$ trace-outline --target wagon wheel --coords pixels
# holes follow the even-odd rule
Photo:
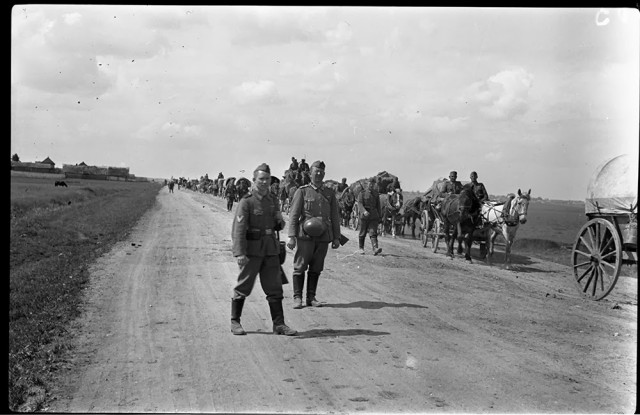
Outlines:
[[[434,221],[433,228],[432,248],[434,253],[436,253],[438,249],[439,242],[442,234],[443,234],[443,225],[440,219],[436,218]]]
[[[354,206],[351,213],[351,221],[353,225],[353,229],[355,230],[358,230],[359,224],[359,218],[357,205],[354,205]]]
[[[420,230],[421,230],[420,234],[422,246],[425,247],[427,246],[428,238],[428,234],[427,234],[429,222],[428,215],[426,211],[423,211],[421,215],[421,225]]]
[[[622,243],[618,231],[610,221],[600,218],[596,218],[587,222],[580,230],[573,247],[572,260],[575,282],[581,293],[588,298],[595,300],[600,300],[608,295],[616,283],[621,269],[622,257]]]

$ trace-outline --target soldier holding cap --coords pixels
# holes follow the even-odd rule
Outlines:
[[[361,222],[359,233],[359,254],[365,254],[364,248],[365,240],[368,231],[370,238],[374,255],[378,255],[383,250],[378,246],[377,231],[381,214],[381,210],[380,199],[378,190],[378,182],[375,177],[371,177],[367,183],[367,187],[358,194],[357,201],[359,214]]]
[[[316,291],[320,275],[323,269],[329,242],[334,250],[340,246],[340,218],[337,200],[334,192],[324,185],[325,163],[321,161],[315,161],[311,166],[311,183],[298,188],[294,194],[289,214],[290,221],[288,231],[289,239],[287,245],[291,250],[297,247],[294,257],[293,285],[294,297],[294,309],[303,308],[302,295],[306,271],[307,277],[306,306],[320,307],[321,303],[316,300]]]
[[[240,270],[232,299],[231,320],[231,332],[236,335],[242,335],[247,334],[239,322],[246,297],[250,295],[258,273],[260,277],[260,283],[268,301],[273,324],[273,330],[274,334],[294,335],[298,333],[285,324],[282,304],[283,296],[282,280],[280,274],[279,244],[276,238],[276,231],[284,228],[285,224],[281,214],[278,200],[270,192],[271,177],[269,165],[262,164],[253,171],[253,182],[251,191],[240,200],[233,220],[232,233],[233,254],[237,259]]]

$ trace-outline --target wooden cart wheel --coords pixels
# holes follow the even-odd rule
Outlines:
[[[421,228],[420,226],[421,231],[420,234],[422,246],[425,247],[427,246],[428,236],[427,232],[429,223],[428,215],[426,211],[423,211],[421,215]]]
[[[443,234],[443,225],[439,218],[436,218],[434,221],[433,228],[432,233],[433,231],[432,246],[433,252],[436,253],[438,249],[439,242],[442,234]]]
[[[354,230],[358,230],[359,224],[359,217],[357,205],[354,205],[353,209],[352,210],[351,216],[353,227]]]
[[[621,269],[622,259],[622,242],[618,231],[610,221],[602,218],[596,218],[587,222],[580,230],[574,244],[572,255],[572,261],[576,286],[583,295],[594,300],[600,300],[607,296],[616,284]]]

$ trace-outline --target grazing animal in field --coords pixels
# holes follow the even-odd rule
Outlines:
[[[460,194],[452,194],[447,196],[442,203],[441,211],[443,219],[443,228],[447,250],[447,255],[453,259],[453,250],[454,240],[458,239],[458,252],[461,253],[461,242],[464,241],[465,249],[465,259],[470,263],[472,262],[470,253],[473,240],[473,235],[481,208],[481,203],[473,191],[469,188],[463,188]],[[450,232],[453,227],[453,233]]]
[[[68,185],[63,181],[55,181],[55,187],[61,186],[62,187],[68,187]]]
[[[522,193],[519,188],[517,195],[510,194],[506,203],[502,204],[498,204],[494,202],[485,202],[482,206],[482,216],[484,223],[490,225],[489,234],[487,240],[487,250],[486,254],[487,262],[491,263],[492,258],[494,251],[494,241],[498,235],[502,235],[505,241],[505,264],[507,269],[510,269],[511,259],[511,248],[515,239],[516,233],[520,224],[525,224],[527,220],[528,207],[531,197],[531,189],[526,193]]]

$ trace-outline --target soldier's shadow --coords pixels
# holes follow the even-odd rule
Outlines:
[[[364,329],[346,329],[342,330],[330,329],[313,329],[311,330],[303,331],[299,331],[297,335],[293,339],[322,338],[340,337],[349,336],[365,335],[368,336],[378,336],[389,335],[389,332],[377,331],[370,330]]]
[[[393,308],[427,308],[429,307],[420,305],[407,303],[389,303],[385,302],[363,301],[355,301],[357,302],[345,303],[323,303],[321,307],[344,308],[355,308],[370,309]]]

